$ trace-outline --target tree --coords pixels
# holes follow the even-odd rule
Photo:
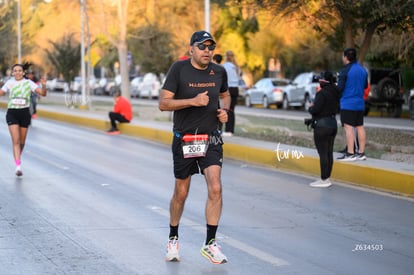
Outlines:
[[[158,26],[145,26],[132,33],[134,37],[129,39],[131,52],[135,53],[136,59],[141,66],[141,71],[155,73],[159,75],[167,72],[172,63],[175,61],[174,50],[176,47],[172,38],[172,34],[161,30]]]
[[[251,46],[249,42],[251,35],[259,32],[259,27],[257,7],[240,2],[239,6],[233,3],[228,1],[219,7],[219,19],[216,28],[215,36],[216,40],[220,40],[220,47],[226,51],[231,50],[235,53],[238,64],[242,69],[254,70],[261,67],[255,59],[255,57],[251,59]],[[258,62],[262,64],[266,62]]]
[[[2,41],[2,45],[0,48],[0,66],[1,70],[0,72],[0,76],[6,72],[6,70],[10,68],[12,64],[16,62],[17,50],[17,37],[15,27],[16,29],[16,5],[14,1],[10,3],[7,2],[0,4],[0,13],[2,14],[0,24],[0,36]]]
[[[54,42],[49,40],[49,42],[52,46],[53,50],[45,49],[46,53],[49,60],[53,65],[56,71],[58,76],[62,75],[65,81],[69,85],[72,79],[77,76],[80,68],[80,61],[81,57],[80,44],[76,42],[74,46],[73,37],[74,33],[63,37],[60,42]]]
[[[244,76],[253,71],[255,78],[261,77],[266,69],[269,59],[279,59],[287,76],[292,77],[301,71],[327,67],[334,69],[341,60],[338,53],[347,45],[358,47],[360,59],[373,60],[387,64],[404,64],[412,66],[414,60],[412,31],[412,18],[413,0],[391,0],[387,1],[371,0],[358,1],[354,0],[298,0],[294,1],[282,0],[210,0],[210,30],[217,42],[216,53],[223,53],[230,49],[235,51],[239,65],[243,66]],[[204,1],[182,0],[178,1],[160,0],[84,0],[86,4],[92,43],[91,64],[120,62],[120,67],[125,79],[121,82],[128,86],[128,65],[125,59],[128,51],[132,52],[133,60],[147,71],[161,72],[170,66],[172,62],[187,52],[190,37],[193,32],[204,28]],[[40,0],[22,0],[22,46],[24,59],[40,65],[47,72],[52,67],[47,60],[44,49],[54,51],[48,41],[59,41],[65,33],[75,33],[74,39],[80,41],[79,1],[67,0],[52,1],[48,3]],[[16,51],[16,0],[0,0],[0,35],[3,47],[0,47],[0,64],[8,67],[15,62]],[[371,40],[365,30],[376,25]],[[363,49],[368,44],[363,41],[370,41],[369,51],[366,56]]]
[[[127,57],[128,53],[127,40],[127,31],[129,0],[103,1],[97,1],[95,0],[91,4],[101,10],[97,11],[101,16],[102,27],[107,39],[118,51],[120,73],[121,77],[121,91],[123,96],[129,99],[130,95],[129,88],[130,88],[129,77],[129,69]],[[113,22],[113,24],[109,23]]]
[[[313,0],[299,0],[295,1],[281,0],[277,1],[273,0],[266,0],[262,1],[257,1],[261,6],[269,8],[276,14],[282,14],[285,16],[293,16],[300,20],[303,20],[312,25],[314,29],[323,34],[335,49],[347,47],[355,47],[359,49],[359,61],[363,62],[371,44],[372,39],[375,34],[381,35],[388,29],[395,33],[403,33],[408,31],[414,24],[414,0],[390,0],[386,1],[370,0],[361,1],[357,0],[325,0],[321,1]]]
[[[204,15],[203,2],[190,0],[170,1],[140,0],[138,4],[132,5],[130,13],[138,15],[130,19],[129,26],[129,33],[128,44],[134,58],[135,63],[140,65],[142,71],[147,72],[153,72],[159,74],[165,74],[173,62],[177,60],[182,56],[188,53],[189,40],[193,32],[204,28]],[[212,25],[215,24],[215,17],[212,15]],[[212,14],[214,14],[214,9],[211,10]]]

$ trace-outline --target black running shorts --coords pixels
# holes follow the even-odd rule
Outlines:
[[[16,124],[23,128],[28,128],[31,123],[31,118],[30,109],[28,108],[23,108],[21,109],[8,109],[6,115],[6,121],[8,125],[14,125]]]
[[[172,148],[174,167],[174,174],[175,178],[180,179],[184,179],[194,174],[200,173],[203,174],[203,170],[208,167],[212,165],[217,165],[222,167],[223,154],[222,143],[221,137],[213,137],[214,141],[220,140],[220,142],[210,142],[207,152],[205,157],[185,158],[183,157],[182,142],[182,138],[180,137],[174,136],[172,144]]]
[[[355,127],[363,125],[364,111],[359,111],[345,110],[341,110],[340,113],[340,117],[342,126],[345,124]]]

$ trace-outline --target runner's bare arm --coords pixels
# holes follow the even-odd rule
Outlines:
[[[35,93],[36,92],[41,95],[44,96],[46,96],[47,92],[46,85],[46,79],[43,77],[40,79],[41,87],[39,85],[39,88],[35,89]]]
[[[167,90],[163,89],[160,96],[159,103],[159,109],[162,111],[172,111],[179,110],[191,107],[198,107],[207,106],[208,102],[209,102],[208,91],[198,94],[195,97],[187,99],[175,99],[174,97],[174,93],[171,92]]]
[[[220,94],[221,105],[223,105],[217,111],[217,117],[221,123],[226,123],[228,120],[228,113],[231,99],[229,91],[228,90],[225,92]]]
[[[221,109],[228,110],[229,110],[230,106],[231,99],[229,91],[227,90],[226,92],[222,93],[220,93],[220,98],[222,102],[222,104]]]

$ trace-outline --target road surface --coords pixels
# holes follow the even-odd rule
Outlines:
[[[330,189],[313,189],[307,186],[313,178],[248,165],[243,163],[226,160],[223,168],[224,208],[218,232],[218,241],[230,262],[216,267],[200,255],[199,250],[205,237],[204,208],[207,188],[201,175],[194,177],[180,228],[180,247],[182,262],[168,264],[164,259],[168,234],[168,207],[173,185],[171,153],[168,146],[124,136],[110,136],[98,131],[41,119],[35,120],[30,130],[22,162],[23,178],[15,178],[10,139],[4,119],[4,111],[0,111],[0,153],[2,166],[0,172],[0,274],[222,274],[299,274],[411,274],[414,269],[414,200],[397,197],[336,183]]]

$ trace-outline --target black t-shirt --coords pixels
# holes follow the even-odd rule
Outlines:
[[[227,79],[227,75],[225,70],[222,66],[212,63],[208,65],[207,69],[203,70],[199,70],[193,67],[189,59],[182,61],[176,61],[171,67],[167,75],[163,88],[175,94],[174,99],[183,99],[192,98],[201,93],[208,91],[209,101],[208,105],[204,107],[192,107],[174,111],[174,123],[173,130],[181,134],[192,134],[196,133],[203,134],[209,134],[218,129],[217,109],[219,105],[219,94],[228,90]]]

